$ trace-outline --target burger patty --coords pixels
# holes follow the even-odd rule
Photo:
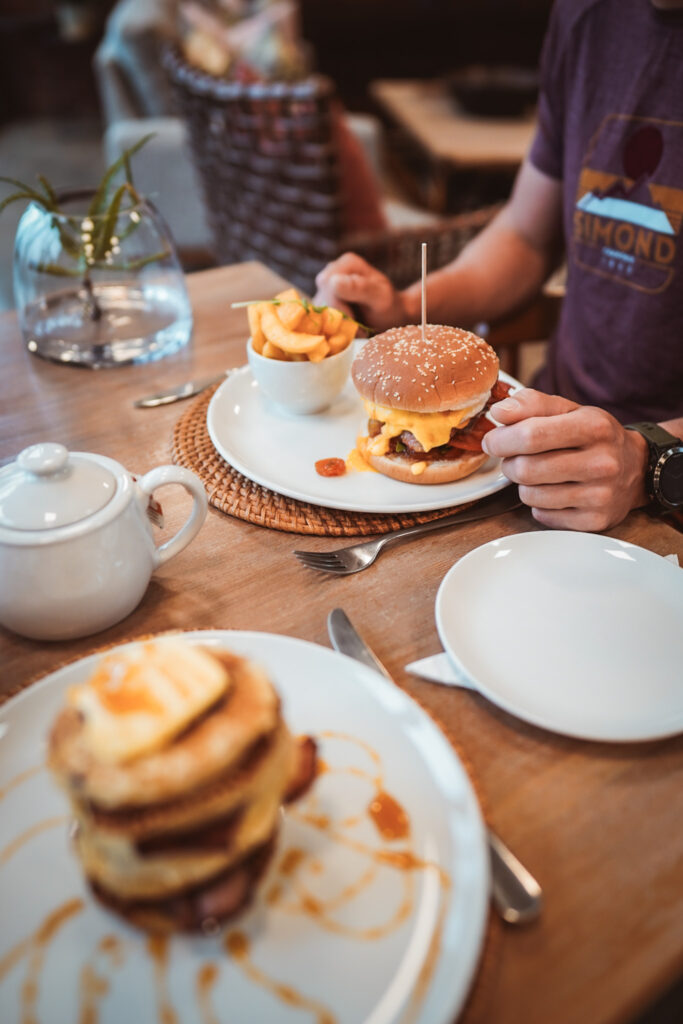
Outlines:
[[[483,436],[495,426],[485,415],[490,406],[503,399],[510,393],[511,386],[501,381],[497,380],[483,409],[468,421],[464,428],[452,428],[449,440],[446,444],[425,451],[421,444],[411,432],[405,430],[399,435],[390,439],[388,453],[396,454],[411,461],[439,461],[458,458],[465,453],[480,452]],[[368,432],[370,437],[379,435],[383,425],[381,421],[371,418],[368,422]]]

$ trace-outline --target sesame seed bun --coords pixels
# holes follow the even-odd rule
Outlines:
[[[467,452],[455,458],[428,461],[422,472],[416,475],[411,471],[417,460],[411,460],[394,453],[382,455],[374,455],[367,450],[367,438],[358,438],[358,449],[365,460],[372,468],[384,475],[405,483],[429,485],[449,483],[471,475],[486,461],[488,456],[483,452]]]
[[[484,340],[471,332],[450,326],[427,324],[423,341],[421,325],[393,328],[373,337],[365,343],[353,362],[351,372],[354,385],[363,398],[378,405],[415,412],[444,412],[470,406],[483,407],[498,376],[499,362],[495,352]]]

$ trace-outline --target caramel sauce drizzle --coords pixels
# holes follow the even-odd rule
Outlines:
[[[99,1016],[98,1010],[100,1002],[109,991],[109,983],[107,979],[97,974],[91,964],[85,964],[81,970],[80,981],[80,1009],[78,1024],[98,1024]]]
[[[110,934],[102,937],[97,946],[97,951],[109,959],[113,967],[122,967],[124,960],[124,949],[122,941],[116,935]]]
[[[26,830],[4,847],[0,852],[0,866],[4,865],[23,845],[42,832],[46,831],[57,826],[65,824],[69,821],[69,817],[64,815],[51,818],[45,819],[35,824]]]
[[[215,963],[209,962],[202,965],[197,972],[197,978],[196,985],[198,1002],[201,1016],[204,1024],[221,1024],[214,1012],[211,1002],[211,991],[217,981],[219,974],[218,968]]]
[[[287,1005],[294,1008],[308,1010],[314,1014],[317,1024],[336,1024],[336,1019],[330,1011],[316,1001],[303,995],[291,986],[278,981],[270,977],[254,964],[250,957],[249,941],[244,933],[237,931],[230,931],[224,939],[224,947],[229,956],[238,963],[248,978],[269,991]]]
[[[402,1024],[412,1024],[416,1021],[419,1010],[427,992],[436,967],[441,946],[441,941],[448,903],[448,899],[443,899],[441,903],[439,913],[424,960],[417,978],[407,1006],[402,1017]]]
[[[110,983],[108,979],[97,974],[92,964],[85,964],[81,970],[80,981],[80,1010],[77,1024],[99,1024],[99,1005],[110,990]],[[105,958],[111,968],[122,968],[124,961],[124,950],[122,941],[114,935],[110,934],[102,937],[96,947],[96,955]]]
[[[27,972],[21,990],[21,1017],[20,1024],[38,1024],[36,1013],[36,1005],[39,993],[39,981],[47,948],[62,925],[84,908],[84,902],[80,899],[73,899],[61,905],[51,912],[33,935],[14,946],[0,961],[0,980],[22,959],[27,955],[28,961]]]
[[[352,764],[336,768],[319,758],[316,775],[344,774],[368,780],[375,793],[362,811],[337,822],[321,811],[315,794],[310,795],[304,809],[288,808],[290,816],[325,833],[330,840],[365,856],[370,864],[335,894],[320,900],[305,886],[302,875],[321,875],[326,870],[323,863],[303,849],[293,847],[285,851],[277,868],[278,877],[266,896],[267,902],[286,912],[305,914],[325,930],[368,941],[382,938],[400,926],[413,911],[415,872],[428,869],[436,870],[446,897],[441,902],[439,917],[407,1009],[411,1021],[416,1018],[437,964],[451,883],[448,875],[438,864],[418,857],[410,848],[392,849],[371,846],[347,834],[349,829],[369,819],[385,843],[409,839],[412,831],[409,816],[398,800],[384,789],[381,759],[371,747],[354,736],[328,731],[321,736],[354,744],[370,758],[371,771]],[[19,943],[0,960],[0,980],[25,957],[30,958],[22,990],[22,1016],[19,1024],[37,1024],[36,1007],[46,948],[62,924],[85,907],[83,901],[75,898],[53,911],[33,935]],[[356,928],[342,924],[332,914],[370,888],[381,866],[400,872],[403,892],[397,908],[387,920],[370,927]],[[252,962],[248,937],[239,931],[230,931],[224,939],[224,949],[251,981],[266,989],[288,1006],[313,1013],[317,1024],[335,1024],[335,1017],[327,1008],[288,985],[269,976]],[[180,1024],[168,994],[168,964],[171,939],[164,935],[148,935],[146,947],[154,968],[159,1024]],[[98,1024],[100,1003],[110,990],[109,981],[86,962],[80,972],[80,1010],[77,1024]],[[221,972],[217,964],[208,960],[197,969],[196,988],[199,1008],[204,1024],[219,1024],[210,997]],[[0,851],[1,866],[25,843],[39,833],[69,820],[65,815],[38,822]],[[104,935],[97,946],[97,953],[108,957],[111,967],[123,966],[123,943],[114,935]],[[15,787],[42,770],[40,765],[17,775],[0,793],[0,800]]]
[[[394,797],[383,791],[378,791],[368,806],[367,813],[384,839],[389,840],[402,839],[410,836],[410,820],[405,810]]]
[[[4,799],[12,789],[38,774],[44,770],[44,765],[40,764],[28,769],[14,776],[5,786],[0,788],[0,800]]]
[[[147,950],[153,962],[159,1019],[162,1024],[178,1024],[178,1018],[169,1000],[168,995],[167,979],[169,948],[170,941],[167,935],[151,934],[147,938]]]

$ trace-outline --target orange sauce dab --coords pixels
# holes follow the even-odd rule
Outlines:
[[[346,464],[344,460],[336,457],[332,457],[319,460],[315,462],[315,468],[317,473],[324,477],[337,477],[345,474],[346,470]]]

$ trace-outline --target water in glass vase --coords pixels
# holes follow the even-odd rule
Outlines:
[[[30,352],[53,361],[96,368],[154,361],[175,352],[189,342],[192,331],[192,313],[181,269],[169,231],[153,206],[146,201],[105,220],[82,213],[87,207],[87,193],[73,193],[66,202],[80,208],[73,214],[55,214],[32,203],[25,211],[16,234],[14,273],[15,298],[25,342]]]

